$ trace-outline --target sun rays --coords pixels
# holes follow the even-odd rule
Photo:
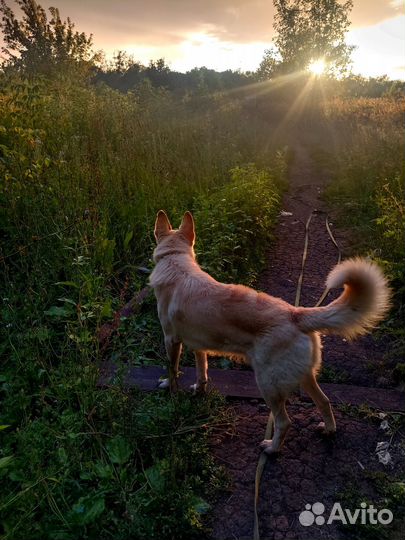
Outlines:
[[[326,64],[324,59],[322,58],[318,58],[320,59],[313,60],[309,63],[308,67],[308,71],[314,75],[319,76],[323,75],[326,69]]]

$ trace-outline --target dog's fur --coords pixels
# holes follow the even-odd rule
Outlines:
[[[176,387],[182,343],[195,352],[197,376],[195,391],[204,391],[207,383],[207,354],[231,355],[241,358],[253,367],[258,387],[274,415],[275,431],[272,441],[263,441],[262,445],[267,453],[278,452],[291,422],[285,408],[285,402],[291,392],[300,385],[315,402],[324,420],[321,425],[325,434],[335,433],[336,424],[329,400],[317,384],[316,376],[321,364],[321,346],[318,332],[338,334],[350,339],[369,331],[387,312],[390,302],[390,292],[385,278],[377,265],[360,258],[347,260],[333,269],[328,276],[326,284],[329,289],[344,287],[343,293],[334,301],[325,307],[311,308],[295,307],[282,300],[244,286],[218,282],[198,266],[194,253],[195,229],[192,215],[187,211],[178,230],[173,230],[165,213],[159,210],[155,226],[156,247],[154,253],[155,267],[149,281],[157,297],[159,316],[163,330],[169,362],[169,383],[172,390]]]

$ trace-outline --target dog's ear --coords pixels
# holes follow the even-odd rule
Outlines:
[[[154,233],[156,241],[159,242],[162,237],[168,234],[172,227],[168,218],[166,214],[163,210],[159,210],[155,223],[155,226]]]
[[[193,245],[195,240],[195,229],[194,222],[192,214],[188,211],[184,214],[179,230],[185,238],[189,241],[190,245]]]

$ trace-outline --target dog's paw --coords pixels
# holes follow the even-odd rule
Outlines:
[[[190,389],[193,394],[193,395],[200,394],[205,394],[207,391],[207,383],[197,383],[190,385]]]
[[[158,387],[158,388],[162,389],[166,389],[170,387],[170,383],[169,378],[167,378],[159,380]]]
[[[268,455],[275,455],[279,453],[280,449],[274,445],[272,440],[268,440],[264,439],[259,445],[262,450]]]
[[[327,428],[325,424],[325,422],[321,422],[317,425],[316,429],[321,435],[331,437],[329,436],[333,436],[336,432],[336,428]]]

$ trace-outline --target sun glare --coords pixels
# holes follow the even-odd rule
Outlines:
[[[325,61],[322,59],[312,60],[311,62],[308,66],[308,70],[314,75],[319,76],[323,74],[325,70],[326,64],[325,66]]]

